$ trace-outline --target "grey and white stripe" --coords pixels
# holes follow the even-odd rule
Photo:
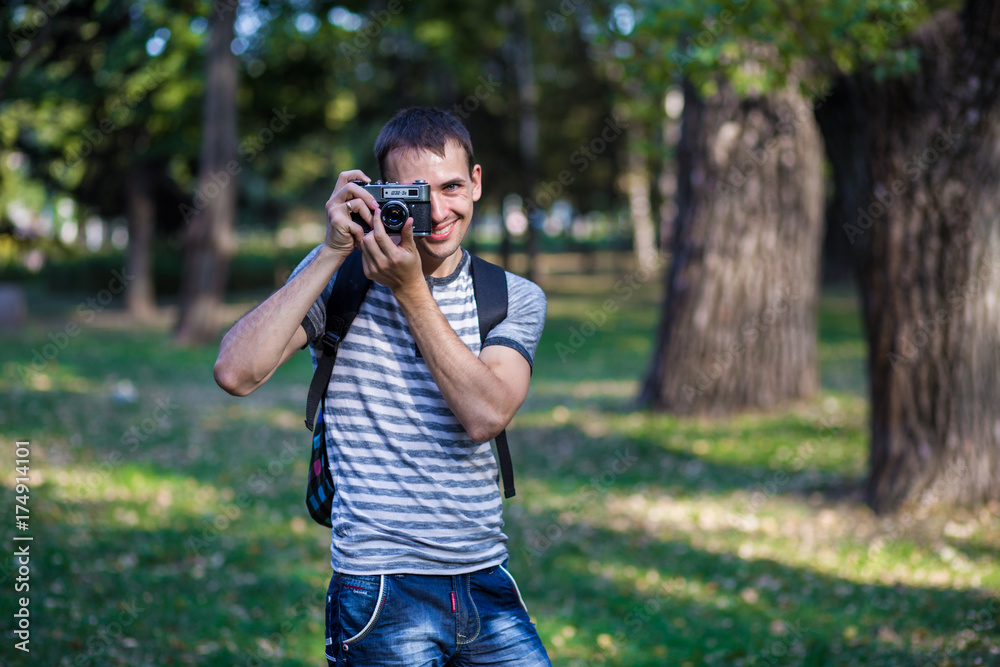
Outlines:
[[[336,493],[333,511],[332,567],[338,572],[361,575],[406,573],[457,574],[500,564],[507,555],[495,461],[489,443],[474,443],[446,404],[416,346],[408,326],[390,290],[374,282],[346,338],[341,343],[324,406],[324,420]],[[518,350],[531,364],[544,322],[546,304],[543,292],[534,284],[508,272],[508,317],[491,332],[484,345],[503,345]],[[477,355],[480,351],[480,336],[468,253],[464,253],[459,268],[449,277],[428,279],[435,301],[461,340]],[[332,288],[332,280],[303,320],[314,356],[324,329],[326,303]],[[293,276],[314,257],[316,250],[300,264]]]

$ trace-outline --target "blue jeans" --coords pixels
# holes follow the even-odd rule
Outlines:
[[[326,653],[329,667],[348,665],[380,667],[461,667],[475,665],[505,665],[521,667],[552,667],[547,654],[528,615],[515,582],[505,567],[506,564],[457,576],[419,575],[390,575],[356,576],[335,573],[329,584],[326,611]]]

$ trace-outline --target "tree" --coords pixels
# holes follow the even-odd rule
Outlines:
[[[526,198],[531,195],[539,180],[539,126],[538,109],[539,93],[536,81],[533,43],[528,28],[531,16],[531,4],[525,0],[517,0],[509,10],[509,20],[512,25],[511,38],[505,49],[510,66],[513,71],[518,101],[518,144],[522,167],[522,195]],[[538,262],[538,215],[542,212],[528,207],[527,250],[527,277],[536,283],[539,279]],[[509,268],[508,261],[510,239],[505,225],[503,241],[503,259],[505,268]]]
[[[1000,497],[1000,307],[995,296],[1000,292],[1000,105],[1000,8],[992,2],[969,0],[962,11],[941,11],[903,40],[919,56],[913,73],[882,80],[864,71],[841,87],[847,102],[863,108],[862,170],[850,169],[851,154],[842,170],[855,178],[844,178],[860,196],[850,201],[852,215],[842,228],[858,252],[863,312],[869,347],[872,455],[867,498],[876,511],[891,512],[910,502],[973,504]]]
[[[783,401],[811,396],[817,390],[816,322],[823,195],[822,146],[812,111],[812,101],[801,94],[800,86],[811,73],[799,57],[789,61],[779,48],[756,41],[753,30],[763,11],[731,2],[706,19],[703,8],[685,4],[671,12],[645,5],[635,40],[637,52],[655,52],[663,60],[633,64],[633,70],[660,84],[660,98],[671,79],[683,79],[684,98],[678,154],[677,216],[674,226],[662,316],[649,373],[640,396],[642,403],[679,414],[724,413],[775,406]],[[656,52],[656,41],[665,41],[670,55]]]
[[[155,310],[151,245],[155,229],[168,230],[180,226],[179,206],[185,199],[172,173],[197,144],[185,142],[184,128],[194,110],[184,94],[192,52],[199,39],[191,33],[184,8],[148,4],[144,6],[76,1],[5,7],[0,13],[9,38],[2,45],[13,52],[0,54],[0,68],[10,60],[0,79],[0,119],[5,128],[4,146],[27,157],[25,170],[31,180],[42,184],[51,197],[68,195],[89,213],[109,218],[125,214],[129,224],[126,299],[128,310],[139,320],[149,319]],[[169,39],[169,48],[151,55],[147,45],[156,40],[165,46]]]
[[[135,318],[141,321],[150,321],[155,317],[156,303],[154,289],[152,253],[152,242],[155,229],[155,215],[149,170],[143,162],[136,161],[127,185],[127,216],[129,223],[129,250],[125,274],[130,277],[126,292],[126,307]]]
[[[994,2],[968,0],[959,12],[953,2],[886,4],[874,2],[830,2],[810,11],[781,1],[744,6],[741,19],[728,21],[734,31],[753,37],[741,24],[753,14],[768,38],[753,41],[774,45],[780,57],[762,70],[774,74],[793,72],[798,62],[824,80],[836,82],[820,116],[837,188],[832,209],[856,252],[869,352],[872,417],[871,469],[867,493],[870,504],[879,512],[895,511],[909,503],[975,503],[1000,497],[1000,312],[994,299],[1000,285],[1000,234],[997,230],[998,155],[1000,75],[1000,11]],[[675,60],[690,72],[698,63],[740,63],[739,48],[720,60],[718,30],[725,8],[698,33],[702,49],[682,52]],[[683,267],[692,261],[683,254],[670,274],[667,320],[673,303],[701,284],[697,275],[687,279]],[[680,241],[674,247],[701,262],[703,247]],[[696,316],[712,317],[712,301],[700,297]],[[688,195],[682,186],[679,206],[683,209]],[[675,8],[654,15],[666,21]],[[702,184],[711,171],[694,175]],[[688,224],[682,212],[678,225]]]
[[[614,200],[614,159],[618,145],[579,166],[580,149],[602,132],[614,101],[600,78],[584,31],[571,27],[587,17],[583,7],[552,0],[521,8],[535,19],[524,22],[524,36],[530,39],[537,100],[523,105],[517,91],[517,69],[503,51],[511,34],[504,13],[516,4],[509,1],[488,9],[457,0],[411,3],[348,0],[320,13],[320,4],[286,0],[238,3],[231,0],[221,6],[240,15],[233,44],[239,75],[236,165],[241,224],[271,230],[294,210],[295,218],[322,221],[322,207],[338,170],[361,167],[377,178],[370,150],[379,127],[402,105],[433,104],[452,110],[469,128],[488,178],[480,211],[496,208],[508,192],[524,192],[529,209],[547,209],[555,199],[566,198],[581,210],[607,209]],[[0,42],[0,131],[4,166],[44,185],[48,198],[67,195],[101,218],[128,215],[132,228],[128,274],[135,276],[128,301],[139,311],[151,311],[151,251],[141,239],[175,240],[187,233],[217,182],[203,183],[198,178],[213,171],[199,164],[201,103],[206,91],[207,18],[213,7],[207,0],[173,0],[156,3],[100,3],[78,0],[36,6],[15,0],[0,7],[0,14],[14,39]],[[525,154],[520,147],[520,111],[535,105],[537,151]],[[0,198],[8,202],[12,180],[5,180]],[[47,25],[45,30],[25,34],[26,27]],[[196,301],[188,291],[184,304]],[[53,17],[44,8],[60,9]]]
[[[656,228],[653,218],[651,188],[652,177],[649,167],[648,129],[646,124],[639,120],[632,120],[627,129],[627,164],[622,179],[622,186],[627,196],[633,232],[633,250],[637,267],[654,267],[658,261],[659,254],[656,239]]]
[[[625,154],[620,176],[617,180],[619,190],[625,195],[632,229],[634,259],[638,267],[651,268],[660,260],[653,215],[651,162],[658,161],[665,166],[674,159],[672,148],[656,143],[654,127],[663,126],[663,108],[664,92],[658,82],[652,91],[644,83],[642,77],[627,76],[623,60],[627,60],[632,46],[622,38],[633,31],[635,14],[625,5],[617,5],[609,12],[597,12],[597,20],[612,27],[604,32],[599,43],[603,73],[617,98],[615,109],[618,115],[616,122],[624,124]],[[661,220],[660,229],[666,227]]]
[[[678,213],[672,248],[673,261],[667,276],[667,294],[654,359],[643,393],[643,400],[655,407],[680,414],[733,412],[750,408],[770,408],[785,400],[811,396],[818,387],[815,350],[819,251],[822,226],[822,151],[811,108],[791,85],[779,94],[740,97],[724,82],[717,93],[705,100],[689,82],[686,86],[679,155]]]
[[[236,7],[226,0],[217,0],[210,21],[210,42],[206,65],[206,82],[201,159],[198,194],[195,200],[197,211],[190,221],[185,237],[185,261],[181,297],[181,307],[176,337],[182,343],[204,343],[214,339],[218,329],[217,311],[222,302],[226,281],[228,262],[235,250],[236,179],[239,172],[234,166],[237,153],[236,118],[237,62],[231,47],[235,34]]]

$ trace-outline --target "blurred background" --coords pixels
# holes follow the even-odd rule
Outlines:
[[[519,493],[505,508],[512,568],[555,665],[1000,665],[1000,115],[1000,9],[995,2],[834,0],[421,2],[6,0],[0,11],[0,378],[5,552],[30,535],[30,648],[10,620],[20,607],[16,559],[0,559],[3,664],[102,665],[318,665],[322,658],[329,533],[310,523],[303,507],[309,440],[301,422],[311,362],[300,354],[250,397],[236,400],[215,387],[211,373],[219,339],[229,325],[273,291],[324,236],[324,206],[340,171],[358,168],[379,179],[371,147],[381,126],[401,107],[430,104],[453,112],[470,130],[485,184],[466,247],[542,285],[550,305],[528,399],[509,429]],[[30,441],[28,465],[14,444]]]

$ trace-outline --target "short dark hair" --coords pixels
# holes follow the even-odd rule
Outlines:
[[[397,112],[384,126],[376,139],[374,151],[382,178],[391,181],[391,177],[387,172],[387,158],[394,150],[429,150],[440,156],[444,157],[447,141],[454,141],[465,150],[470,176],[474,166],[474,155],[470,136],[465,126],[450,113],[434,107],[411,107]]]

